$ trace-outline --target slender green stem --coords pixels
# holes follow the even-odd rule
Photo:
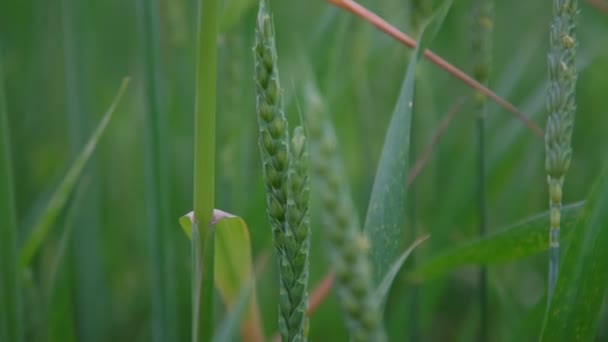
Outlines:
[[[18,268],[17,251],[17,228],[14,198],[14,185],[12,171],[12,162],[10,140],[10,132],[6,110],[6,99],[4,91],[4,81],[2,65],[2,54],[0,49],[0,190],[0,238],[0,301],[2,305],[0,312],[0,340],[22,342],[24,335],[22,315],[22,305],[20,275]]]
[[[204,282],[200,288],[194,287],[194,291],[203,290],[193,298],[193,313],[199,311],[198,320],[193,315],[193,341],[210,341],[213,335],[214,320],[213,313],[213,254],[207,250],[209,246],[213,246],[213,241],[207,242],[207,238],[213,239],[213,235],[207,232],[212,228],[207,225],[212,221],[213,215],[215,188],[215,138],[217,87],[217,40],[218,32],[219,0],[200,0],[198,18],[198,44],[196,81],[194,171],[194,222],[193,229],[204,228],[200,233],[200,246],[193,246],[193,250],[202,247],[203,262]],[[194,299],[200,297],[200,301]],[[200,336],[194,333],[198,331]],[[194,245],[196,240],[192,239]]]
[[[565,176],[570,166],[572,150],[571,141],[576,106],[575,95],[576,83],[578,75],[575,63],[575,55],[577,43],[575,34],[576,20],[579,12],[576,0],[553,0],[553,19],[550,31],[550,50],[548,56],[549,86],[546,103],[546,107],[549,115],[545,132],[545,165],[549,189],[550,209],[550,234],[548,303],[550,303],[557,279],[559,267],[559,256],[560,244],[559,240],[560,230],[562,199],[562,188]]]
[[[491,40],[494,17],[492,0],[475,0],[472,5],[472,30],[471,45],[473,56],[473,76],[479,83],[487,86],[491,67]],[[487,109],[487,98],[483,93],[475,92],[477,116],[477,139],[478,199],[478,214],[479,236],[484,237],[487,233],[487,207],[486,184],[486,173],[485,118]],[[478,339],[483,342],[488,340],[488,302],[487,267],[480,267],[478,278],[478,288],[480,323],[480,328]]]
[[[96,158],[92,156],[82,174],[91,178],[88,191],[83,196],[81,209],[75,219],[75,223],[79,228],[74,230],[69,253],[70,260],[74,265],[74,286],[72,316],[78,316],[78,324],[75,324],[78,340],[94,341],[102,341],[107,339],[108,326],[110,325],[109,304],[105,299],[108,295],[101,251],[102,247],[100,235],[100,195],[102,191]],[[91,109],[94,100],[91,96],[92,87],[90,82],[89,55],[91,45],[89,25],[90,16],[87,15],[90,3],[74,0],[63,0],[61,4],[63,18],[65,81],[70,157],[76,158],[95,126],[97,119]]]
[[[148,264],[150,283],[150,295],[152,307],[151,328],[154,342],[177,340],[176,322],[177,308],[174,275],[174,235],[171,231],[168,218],[169,193],[167,152],[167,134],[162,85],[160,51],[160,8],[158,0],[139,0],[138,5],[138,13],[142,46],[140,53],[142,59],[144,100],[146,113],[146,152],[145,156],[146,162],[145,174],[147,215],[147,238],[149,259]]]

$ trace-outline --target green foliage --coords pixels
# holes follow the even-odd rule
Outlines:
[[[78,181],[25,271],[13,270],[20,277],[2,278],[21,281],[24,340],[59,341],[102,339],[137,342],[154,340],[154,331],[175,324],[179,341],[192,339],[191,275],[205,287],[205,301],[195,295],[197,340],[223,339],[257,341],[241,332],[248,319],[251,298],[259,304],[258,330],[268,340],[278,336],[279,275],[269,223],[255,102],[251,48],[255,44],[256,0],[162,0],[149,15],[158,17],[157,36],[144,32],[137,3],[113,0],[99,2],[26,0],[0,2],[0,27],[6,123],[0,141],[10,140],[14,217],[13,238],[6,232],[8,216],[0,215],[0,272],[4,275],[6,244],[24,246],[66,171],[104,115],[91,109],[108,107],[120,78],[129,73],[133,81]],[[396,269],[397,260],[417,237],[431,235],[400,267],[389,290],[383,318],[367,302],[360,311],[345,311],[342,302],[362,280],[346,282],[333,270],[335,285],[319,306],[315,286],[331,272],[334,258],[347,261],[342,271],[364,259],[373,237],[360,235],[393,112],[412,53],[364,21],[324,1],[270,1],[276,33],[285,120],[287,155],[293,152],[292,141],[301,111],[310,151],[310,241],[309,262],[309,341],[346,341],[351,337],[350,323],[371,312],[377,325],[385,324],[388,341],[476,341],[480,326],[478,268],[487,267],[487,326],[489,339],[508,341],[538,340],[545,317],[549,221],[544,144],[504,109],[487,100],[484,131],[487,237],[479,238],[478,164],[477,101],[470,98],[444,131],[403,203],[375,202],[407,212],[399,226],[404,233],[384,270]],[[588,298],[587,283],[605,292],[598,272],[587,272],[591,264],[579,256],[602,258],[599,238],[596,244],[584,242],[573,253],[567,250],[579,238],[587,241],[592,231],[602,236],[590,215],[606,209],[600,190],[589,196],[605,160],[608,98],[608,45],[600,44],[608,28],[605,14],[580,1],[582,14],[576,29],[576,123],[572,128],[571,146],[575,149],[562,191],[564,204],[561,216],[562,265],[559,282],[552,301],[563,300],[561,315],[546,317],[545,341],[560,333],[570,339],[570,326],[581,328],[581,339],[604,341],[608,337],[607,310],[573,300],[576,291]],[[546,122],[548,33],[554,15],[547,3],[494,1],[491,88],[540,125]],[[409,167],[398,170],[401,178],[431,141],[441,121],[459,98],[476,95],[431,62],[419,59],[412,118]],[[217,265],[219,229],[208,229],[214,207],[238,214],[249,226],[251,260],[239,264],[255,273],[255,283],[245,286],[229,280],[235,306],[229,307],[210,272],[223,277],[231,273]],[[478,1],[456,2],[429,48],[461,70],[470,71],[476,66],[471,44],[471,5]],[[167,233],[175,236],[160,243],[174,245],[175,261],[169,268],[150,259],[148,227],[155,195],[166,203]],[[408,0],[356,1],[417,39]],[[154,320],[155,288],[168,285],[152,282],[152,271],[164,268],[176,288],[177,310],[165,312],[168,322]],[[198,244],[181,235],[175,219],[193,208],[201,209]],[[158,150],[149,149],[149,105],[155,101],[165,121],[155,125],[165,133]],[[346,230],[358,233],[347,236],[357,246],[353,263],[333,245],[329,234]],[[153,158],[164,168],[165,193],[152,191],[146,179]],[[420,27],[440,1],[423,0],[417,20]],[[154,59],[159,78],[154,96],[144,61]],[[366,284],[363,298],[374,298],[384,276]],[[6,319],[10,304],[0,297],[0,320]],[[244,251],[244,239],[226,237],[235,248]],[[6,207],[7,190],[0,184],[0,206]],[[320,101],[321,120],[313,110],[314,96]],[[307,95],[311,79],[316,81],[315,96]],[[145,51],[150,39],[157,39],[157,48]],[[350,267],[350,274],[359,274],[365,267]],[[205,24],[207,34],[199,35],[198,23]],[[404,179],[392,190],[404,191]],[[259,267],[267,255],[270,267]],[[0,341],[7,331],[0,325]],[[319,132],[331,136],[319,141]]]
[[[608,286],[608,251],[605,247],[608,243],[608,229],[606,229],[608,200],[608,170],[604,169],[591,194],[586,206],[584,215],[579,219],[572,232],[572,239],[566,251],[557,281],[555,291],[549,306],[540,341],[591,341],[595,338],[600,317],[600,311]]]
[[[399,256],[405,234],[405,221],[406,181],[409,168],[409,147],[412,109],[413,105],[415,73],[417,62],[422,53],[434,38],[441,27],[451,5],[451,0],[444,2],[422,32],[421,38],[417,48],[410,61],[389,126],[373,186],[364,228],[366,235],[370,238],[371,246],[370,254],[372,262],[374,284],[380,284],[390,266]]]
[[[433,278],[467,265],[490,265],[515,260],[536,254],[549,248],[549,242],[546,238],[546,228],[551,215],[547,212],[532,217],[485,237],[481,237],[465,244],[446,250],[435,256],[428,258],[417,267],[413,274],[415,278],[424,279]],[[565,239],[572,237],[572,229],[579,217],[583,208],[583,204],[573,204],[563,208],[562,224],[566,230]]]

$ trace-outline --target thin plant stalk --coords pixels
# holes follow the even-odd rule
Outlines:
[[[485,95],[493,101],[510,112],[515,116],[532,132],[540,138],[544,136],[542,129],[522,112],[513,105],[486,87],[427,48],[423,54],[427,59],[460,80],[473,89],[477,90]],[[374,13],[352,0],[326,0],[338,7],[342,8],[363,19],[398,41],[410,48],[414,48],[418,45],[416,41],[396,28]]]
[[[10,140],[10,131],[8,123],[2,64],[2,54],[0,49],[0,190],[0,237],[0,283],[0,302],[3,303],[0,312],[0,340],[20,342],[24,340],[24,336],[21,278],[18,265],[17,246],[17,229],[16,212],[14,198],[14,186]]]
[[[103,272],[100,231],[100,195],[102,191],[98,178],[99,174],[96,160],[93,156],[82,173],[91,179],[87,193],[83,196],[81,208],[74,220],[78,229],[74,229],[72,242],[70,245],[69,258],[74,267],[73,287],[78,290],[73,295],[72,321],[78,315],[78,323],[75,327],[77,340],[102,341],[107,339],[107,328],[110,324],[106,291],[106,276]],[[94,116],[91,110],[92,100],[91,95],[89,60],[88,49],[90,42],[87,26],[87,11],[90,5],[85,2],[70,0],[62,0],[62,5],[64,44],[65,83],[70,157],[74,159],[78,156],[82,146],[86,143],[93,128]],[[95,310],[89,309],[95,306]]]
[[[176,324],[177,304],[176,300],[174,266],[174,230],[170,229],[168,209],[169,203],[168,165],[166,149],[168,145],[161,72],[160,47],[160,8],[158,0],[139,0],[138,5],[138,13],[140,28],[140,35],[142,44],[140,53],[143,67],[143,84],[146,125],[145,135],[146,141],[146,151],[145,155],[146,165],[145,172],[147,219],[148,268],[150,280],[151,318],[151,327],[153,340],[158,342],[177,340]]]
[[[578,74],[575,63],[575,57],[577,42],[575,34],[576,20],[579,12],[576,0],[553,0],[553,18],[550,30],[550,50],[548,56],[549,85],[546,103],[548,114],[545,135],[545,165],[549,190],[550,208],[550,232],[548,298],[550,304],[558,276],[560,247],[560,230],[563,182],[570,165],[572,152],[571,141],[576,109],[575,92]]]
[[[472,5],[472,30],[471,45],[474,63],[472,73],[474,78],[482,84],[488,85],[491,66],[491,45],[492,27],[494,19],[492,0],[475,0]],[[477,113],[477,159],[478,184],[477,189],[479,237],[484,238],[487,234],[487,207],[486,184],[486,167],[485,118],[487,114],[487,98],[483,93],[475,92],[475,105]],[[479,268],[478,281],[478,288],[480,324],[478,340],[483,342],[488,340],[488,301],[487,268],[483,266]]]
[[[194,183],[194,211],[192,249],[194,255],[200,254],[202,261],[199,268],[193,269],[192,278],[198,281],[193,281],[193,310],[192,341],[210,341],[214,335],[213,298],[213,269],[214,265],[213,254],[213,236],[212,229],[209,225],[213,218],[215,191],[215,135],[217,96],[217,60],[218,51],[217,42],[218,32],[219,0],[200,0],[198,10],[197,59],[195,105]],[[200,238],[194,239],[195,232]],[[196,262],[192,265],[197,266]]]

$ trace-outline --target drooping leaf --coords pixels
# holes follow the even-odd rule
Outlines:
[[[395,261],[386,274],[383,280],[379,286],[377,290],[377,295],[380,299],[383,304],[386,300],[388,293],[395,278],[405,262],[414,249],[423,242],[431,236],[427,235],[420,238],[413,242],[411,246]]]
[[[401,252],[406,216],[406,180],[409,167],[410,133],[415,81],[415,70],[419,57],[433,39],[440,28],[451,4],[451,0],[446,0],[423,29],[418,46],[411,58],[407,70],[386,136],[371,195],[364,227],[365,232],[370,239],[371,245],[370,255],[373,263],[374,280],[376,284],[380,283],[389,268],[398,257]]]
[[[242,290],[249,287],[251,292],[255,292],[255,284],[251,284],[253,280],[253,267],[250,237],[248,227],[243,219],[219,210],[214,210],[214,220],[210,224],[215,226],[214,279],[215,286],[218,290],[225,304],[229,311],[237,310],[237,306]],[[263,333],[261,329],[261,321],[256,296],[252,295],[248,299],[244,318],[241,324],[241,329],[243,340],[248,341],[257,341],[263,339]],[[192,237],[192,213],[180,218],[180,223],[187,236]]]
[[[79,179],[86,164],[94,152],[99,141],[103,135],[118,104],[127,88],[130,78],[123,78],[122,83],[112,103],[85,146],[71,166],[60,184],[51,197],[45,209],[42,214],[36,222],[33,229],[24,244],[20,252],[20,264],[23,269],[27,268],[35,254],[37,253],[50,231],[57,218],[62,211],[76,184]]]
[[[544,212],[485,237],[476,239],[464,245],[456,247],[420,263],[413,274],[416,279],[424,279],[433,278],[467,265],[489,265],[514,260],[535,254],[548,249],[549,242],[548,240],[549,212]],[[563,207],[562,219],[563,239],[567,239],[571,236],[572,228],[582,211],[584,203],[580,202]]]
[[[571,241],[563,257],[554,294],[550,304],[541,336],[541,341],[591,341],[595,339],[600,311],[608,286],[608,168],[606,168],[595,185],[583,215],[573,229]]]

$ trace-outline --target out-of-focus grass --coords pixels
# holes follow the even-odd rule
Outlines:
[[[365,213],[385,133],[410,52],[366,24],[321,2],[272,1],[273,6],[288,115],[297,119],[296,93],[309,72],[299,64],[303,53],[310,62],[333,120],[360,220]],[[0,1],[0,35],[14,171],[16,214],[21,227],[31,227],[71,158],[66,97],[66,66],[61,5],[41,0]],[[108,279],[101,284],[108,310],[103,334],[117,340],[150,340],[152,329],[149,272],[144,224],[147,214],[144,174],[144,99],[134,90],[125,101],[100,147],[95,178],[99,183],[98,213],[94,223],[86,215],[81,222],[98,225],[99,266]],[[259,159],[257,149],[250,49],[253,45],[254,10],[249,10],[219,38],[220,48],[225,55],[240,54],[232,59],[220,59],[220,65],[237,64],[237,77],[228,76],[227,66],[219,71],[218,136],[237,124],[237,132],[218,139],[218,155],[229,144],[235,146],[216,167],[218,206],[243,217],[249,223],[254,258],[272,247],[267,225]],[[476,144],[473,109],[468,107],[453,121],[416,184],[416,211],[419,233],[431,233],[432,237],[414,252],[421,263],[437,253],[466,244],[476,235]],[[160,2],[160,67],[165,76],[167,163],[170,184],[169,229],[179,229],[175,219],[192,208],[193,120],[196,0],[169,0]],[[546,210],[543,144],[506,112],[490,104],[486,124],[488,230],[503,226]],[[495,7],[493,88],[543,126],[549,12],[541,2],[497,2]],[[608,98],[603,95],[608,87],[608,48],[598,43],[608,29],[607,17],[582,3],[579,58],[581,66],[577,98],[578,109],[573,139],[574,153],[570,174],[565,184],[566,204],[586,198],[605,157]],[[86,20],[75,27],[90,38],[81,52],[85,56],[90,109],[107,105],[121,76],[132,73],[134,87],[143,87],[134,3],[110,0],[72,8]],[[543,297],[546,262],[544,255],[489,268],[490,332],[507,340],[538,335],[539,323],[522,333],[514,328],[524,326],[522,319]],[[468,320],[474,318],[476,292],[475,275],[464,268],[420,286],[419,309],[421,340],[442,340],[471,331]],[[426,116],[446,113],[454,101],[469,90],[425,61],[421,62],[433,101],[421,101],[414,120],[425,124],[417,138],[421,148],[435,129]],[[468,40],[469,1],[455,2],[432,49],[465,71],[470,67]],[[310,340],[345,338],[334,298],[330,296],[311,319]],[[259,274],[257,288],[267,336],[276,331],[277,275],[273,266]],[[406,7],[403,0],[360,1],[400,28],[408,27]],[[310,285],[321,279],[326,271],[320,222],[313,217]],[[189,278],[177,278],[179,317],[189,317]],[[177,264],[180,274],[188,273],[189,241],[178,236],[175,242]],[[95,317],[92,306],[71,317],[78,328],[86,317]],[[84,288],[75,285],[65,294],[75,300]],[[178,320],[179,331],[189,331],[189,319]],[[61,233],[51,237],[52,244],[60,240]],[[28,231],[18,231],[21,243]],[[237,96],[222,96],[230,89]],[[313,216],[317,213],[313,193]],[[49,267],[42,261],[35,268]]]

